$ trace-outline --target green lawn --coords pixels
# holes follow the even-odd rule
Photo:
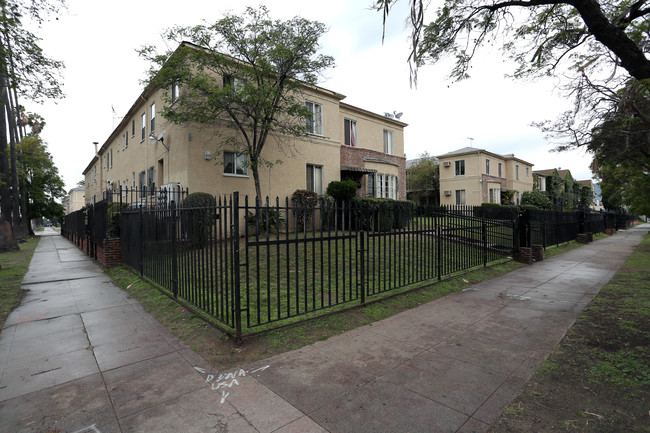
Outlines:
[[[19,304],[22,297],[20,286],[25,274],[26,274],[34,252],[40,240],[40,237],[31,237],[26,242],[19,245],[20,249],[19,251],[6,252],[0,253],[0,328],[3,325],[10,312]]]

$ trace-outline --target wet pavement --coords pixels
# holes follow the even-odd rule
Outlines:
[[[228,371],[215,371],[112,282],[96,263],[51,229],[46,229],[22,285],[27,292],[20,306],[11,313],[0,335],[0,432],[285,432],[485,432],[566,332],[582,310],[614,274],[650,229],[648,223],[531,265],[394,316],[303,348]]]

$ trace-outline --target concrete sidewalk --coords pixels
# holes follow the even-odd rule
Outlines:
[[[3,327],[0,342],[0,432],[303,432],[483,432],[495,420],[585,307],[622,264],[650,228],[645,224],[475,286],[392,317],[310,346],[230,371],[216,371],[168,332],[134,300],[114,285],[96,264],[54,231],[45,231],[22,286],[29,291]]]

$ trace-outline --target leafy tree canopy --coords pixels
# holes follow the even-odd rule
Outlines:
[[[406,189],[408,195],[412,200],[427,196],[439,197],[439,167],[436,158],[430,155],[426,151],[419,156],[417,163],[407,169]]]
[[[266,7],[261,6],[257,9],[248,8],[243,15],[228,14],[212,24],[171,28],[163,35],[167,40],[176,42],[191,41],[182,44],[173,52],[158,53],[153,46],[145,46],[140,51],[140,55],[151,61],[150,79],[153,84],[165,89],[179,89],[170,92],[162,114],[167,119],[177,124],[193,123],[214,128],[217,134],[227,131],[236,131],[235,136],[225,133],[219,147],[247,155],[247,164],[252,170],[258,198],[260,194],[258,167],[263,164],[272,165],[280,161],[268,161],[263,158],[262,151],[268,137],[273,134],[282,138],[277,143],[286,143],[288,137],[306,136],[305,117],[311,113],[305,105],[304,85],[314,85],[323,70],[333,65],[333,57],[318,54],[320,38],[326,30],[324,24],[297,17],[286,21],[272,20]]]
[[[37,101],[41,101],[46,98],[58,98],[63,97],[59,72],[64,66],[63,62],[51,59],[43,51],[39,45],[40,39],[24,27],[23,19],[28,18],[38,24],[42,23],[47,15],[56,13],[65,7],[65,0],[3,0],[0,5],[3,13],[0,17],[0,24],[2,31],[0,38],[0,55],[2,74],[8,82],[6,84],[9,88],[16,89],[20,96]]]
[[[54,199],[65,197],[66,193],[64,187],[65,185],[59,174],[45,143],[37,136],[29,136],[22,139],[18,146],[22,153],[22,162],[19,166],[19,175],[26,186],[27,202],[27,220],[40,217],[51,219],[61,218],[64,214],[63,206]]]
[[[537,190],[532,191],[526,191],[522,193],[521,200],[521,205],[532,205],[542,209],[552,209],[552,203],[547,194],[541,191]]]

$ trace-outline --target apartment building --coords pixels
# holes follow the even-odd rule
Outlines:
[[[445,205],[468,205],[477,206],[483,203],[501,203],[501,192],[507,190],[514,192],[512,200],[513,204],[519,204],[521,200],[521,194],[526,191],[533,191],[532,163],[517,158],[512,154],[501,155],[482,149],[467,147],[439,156],[440,178],[440,204]]]
[[[323,195],[330,181],[352,178],[360,185],[358,195],[399,199],[406,199],[404,143],[404,129],[407,125],[397,119],[377,114],[342,102],[345,96],[317,86],[304,86],[305,106],[312,111],[312,117],[306,120],[307,136],[299,138],[269,136],[261,155],[264,160],[276,162],[272,167],[259,167],[262,196],[285,198],[298,189],[307,189]],[[145,187],[150,191],[163,186],[170,188],[188,188],[190,192],[207,192],[215,195],[230,194],[236,190],[254,200],[255,190],[253,177],[246,163],[246,155],[222,146],[224,136],[235,135],[234,130],[215,131],[198,125],[178,125],[167,121],[160,115],[166,91],[173,98],[183,87],[165,90],[150,86],[134,99],[134,103],[109,137],[96,150],[96,154],[84,170],[87,203],[101,199],[104,189],[118,191],[120,186],[135,188]]]

